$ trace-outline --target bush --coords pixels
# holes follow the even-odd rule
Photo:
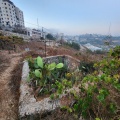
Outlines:
[[[54,35],[48,34],[47,33],[46,38],[50,40],[54,40],[56,39],[52,36]]]
[[[96,54],[105,54],[106,52],[105,51],[97,50],[93,52]]]
[[[80,50],[80,45],[77,43],[74,42],[70,43],[65,43],[65,45],[69,46],[77,50]]]
[[[71,98],[71,103],[67,106],[62,107],[63,109],[67,109],[71,114],[72,112],[77,119],[81,116],[87,120],[95,120],[93,119],[100,120],[98,119],[107,120],[117,120],[119,119],[120,105],[120,100],[119,102],[120,96],[120,46],[117,46],[117,47],[110,51],[107,57],[101,61],[97,63],[94,64],[94,69],[93,67],[93,63],[88,63],[82,62],[79,68],[83,74],[84,72],[86,76],[82,79],[81,83],[79,84],[78,85],[77,89],[74,89],[69,92],[67,98]],[[36,59],[31,61],[32,63],[30,67],[34,65],[35,69],[31,72],[31,76],[33,76],[31,80],[39,80],[38,82],[34,82],[40,85],[43,83],[42,87],[40,87],[39,92],[43,91],[43,86],[47,86],[45,88],[49,87],[49,83],[50,85],[50,89],[53,88],[52,90],[56,90],[57,96],[58,98],[62,93],[63,95],[64,90],[68,89],[68,88],[72,87],[71,79],[70,79],[74,72],[72,73],[66,73],[65,76],[69,78],[68,79],[64,78],[65,79],[61,79],[61,74],[65,72],[61,71],[57,71],[55,68],[55,63],[47,64],[47,65],[39,63],[39,65],[42,65],[42,69],[37,65],[36,64]],[[56,94],[51,94],[50,98],[53,100]],[[45,79],[39,78],[44,75],[48,77],[49,78]],[[48,69],[48,67],[50,71],[44,72],[42,71],[44,70]],[[60,76],[56,76],[57,74],[58,72]],[[51,74],[55,72],[54,76]],[[46,92],[46,89],[44,89],[44,92]],[[47,81],[45,83],[44,79],[45,80]],[[74,77],[78,77],[77,75]],[[48,84],[43,84],[46,83]]]
[[[73,96],[74,102],[71,107],[65,107],[79,117],[80,115],[87,120],[89,119],[93,120],[98,118],[106,120],[111,120],[109,119],[115,120],[113,119],[117,120],[119,119],[120,105],[120,100],[119,102],[120,96],[120,73],[120,46],[117,46],[117,47],[110,51],[108,57],[99,62],[94,64],[95,71],[90,74],[89,74],[83,78],[82,82],[79,85],[79,92],[75,91],[76,90],[71,91],[71,95]],[[85,63],[84,67],[86,65]],[[90,67],[91,69],[91,64]]]
[[[95,70],[93,66],[94,66],[94,63],[92,62],[88,63],[88,62],[81,61],[79,67],[80,72],[81,71],[84,76],[91,73]]]

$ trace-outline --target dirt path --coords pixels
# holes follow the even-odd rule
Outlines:
[[[9,63],[6,63],[8,67],[2,72],[0,74],[0,120],[16,120],[18,116],[17,117],[18,113],[18,108],[17,108],[18,103],[18,99],[17,94],[19,94],[19,85],[16,84],[19,83],[21,74],[20,70],[21,70],[20,62],[21,58],[20,55],[14,54],[13,56],[13,54],[9,56]],[[18,78],[17,76],[18,74]],[[16,79],[17,78],[19,79]]]

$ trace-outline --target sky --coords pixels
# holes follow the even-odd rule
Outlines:
[[[11,0],[14,4],[22,10],[24,14],[25,26],[30,27],[37,27],[38,23],[40,28],[41,26],[51,30],[55,32],[62,33],[70,35],[77,35],[89,33],[94,34],[102,34],[106,35],[110,33],[112,36],[113,35],[120,35],[120,0]],[[109,26],[110,28],[110,32],[109,31]],[[28,24],[31,23],[33,24]]]

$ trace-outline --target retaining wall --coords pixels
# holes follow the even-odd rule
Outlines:
[[[53,100],[52,100],[48,97],[49,98],[44,98],[44,99],[40,101],[36,101],[35,97],[34,96],[32,88],[29,87],[27,82],[27,78],[29,73],[29,68],[28,63],[29,62],[25,61],[23,66],[22,73],[22,78],[20,86],[20,90],[19,107],[19,119],[22,120],[35,120],[39,119],[40,113],[45,114],[48,112],[49,112],[57,108],[58,107],[60,107],[60,103],[59,99]],[[80,62],[79,60],[75,59],[70,56],[53,56],[44,58],[43,57],[44,61],[45,62],[50,63],[54,62],[59,63],[60,61],[67,64],[68,65],[70,69],[75,69]]]
[[[1,33],[6,36],[17,36],[22,38],[27,41],[28,40],[32,37],[22,34],[16,33],[8,31],[0,30],[0,34]]]

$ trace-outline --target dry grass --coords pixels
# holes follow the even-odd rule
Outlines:
[[[6,51],[0,51],[0,73],[2,73],[9,65],[10,57],[5,54],[9,53]]]
[[[79,120],[77,119],[72,115],[74,114],[71,114],[65,110],[62,110],[59,108],[55,110],[54,111],[49,113],[50,114],[47,113],[46,115],[42,115],[40,116],[40,120]]]

